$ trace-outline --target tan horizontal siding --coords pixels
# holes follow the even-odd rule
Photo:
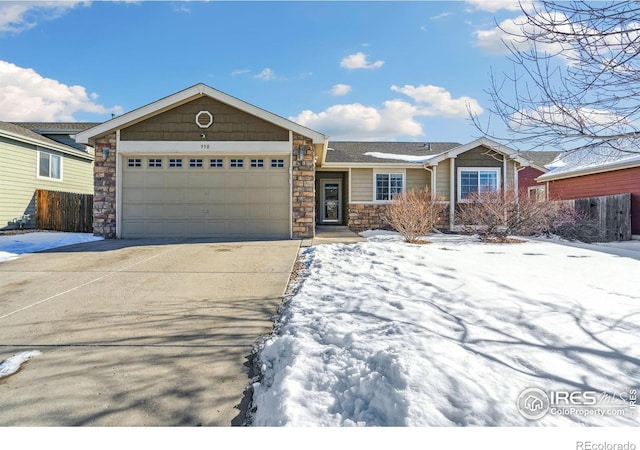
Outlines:
[[[78,158],[52,151],[47,152],[62,156],[62,182],[37,178],[37,162],[38,154],[34,146],[0,142],[0,228],[6,226],[9,221],[24,214],[34,214],[34,197],[36,189],[41,189],[82,193],[93,193],[93,165],[91,161]]]
[[[351,169],[351,201],[355,202],[362,201],[373,201],[373,169]]]
[[[450,194],[449,196],[450,163],[450,159],[440,162],[436,167],[436,190],[437,194],[443,197],[445,201],[449,201]]]
[[[430,187],[430,176],[429,172],[423,169],[406,169],[406,190],[420,190],[425,188],[425,186]]]
[[[200,141],[202,132],[206,134],[206,140],[211,141],[289,141],[289,131],[211,98],[207,97],[202,97],[159,114],[141,122],[121,130],[121,141]],[[213,122],[209,128],[200,128],[196,123],[196,115],[201,111],[207,111],[213,115]]]

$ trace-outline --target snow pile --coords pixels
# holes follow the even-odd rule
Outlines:
[[[19,352],[4,361],[0,362],[0,378],[9,376],[15,373],[19,370],[21,365],[32,358],[41,354],[41,352],[36,350],[31,351],[27,351]]]
[[[349,245],[338,244],[313,247],[305,251],[306,277],[286,304],[274,335],[261,344],[258,356],[263,372],[262,380],[254,384],[254,426],[437,426],[615,425],[638,426],[640,421],[629,416],[547,415],[539,421],[529,421],[519,414],[515,403],[524,388],[537,387],[544,390],[595,391],[602,395],[611,395],[620,407],[620,394],[640,387],[640,301],[635,274],[640,274],[640,261],[544,242],[528,242],[520,244],[484,244],[465,236],[429,235],[430,245],[409,245],[387,233],[372,233],[369,242]]]
[[[51,232],[34,232],[30,233],[0,236],[0,262],[16,258],[23,254],[36,252],[64,246],[104,239],[88,233],[73,233]]]

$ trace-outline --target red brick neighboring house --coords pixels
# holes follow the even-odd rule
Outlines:
[[[553,164],[554,168],[545,174],[538,177],[537,182],[546,184],[548,199],[573,199],[627,193],[631,193],[631,222],[632,234],[640,236],[640,154],[610,150],[597,150],[592,149],[561,156]]]

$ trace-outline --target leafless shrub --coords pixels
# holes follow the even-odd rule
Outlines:
[[[543,233],[549,228],[549,220],[553,215],[553,211],[548,202],[542,202],[531,199],[524,193],[517,195],[514,191],[510,190],[506,192],[483,192],[471,195],[465,202],[459,204],[456,213],[456,219],[465,232],[476,233],[486,240],[493,238],[504,238],[509,235],[531,235]]]
[[[572,201],[553,201],[547,203],[551,203],[553,213],[549,216],[547,226],[543,234],[550,235],[555,235],[565,239],[586,242],[594,242],[598,240],[600,236],[600,230],[597,221],[590,217],[587,212],[577,210]]]
[[[432,195],[428,187],[421,190],[410,190],[396,196],[395,198],[387,207],[384,214],[384,220],[395,230],[401,234],[406,242],[413,243],[425,242],[419,239],[431,232],[439,222],[447,206],[443,201],[443,198]]]

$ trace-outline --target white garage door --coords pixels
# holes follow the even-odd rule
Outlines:
[[[122,237],[128,238],[143,237],[212,237],[235,238],[289,238],[289,225],[290,191],[288,177],[289,159],[284,156],[181,156],[124,156],[122,175]]]

